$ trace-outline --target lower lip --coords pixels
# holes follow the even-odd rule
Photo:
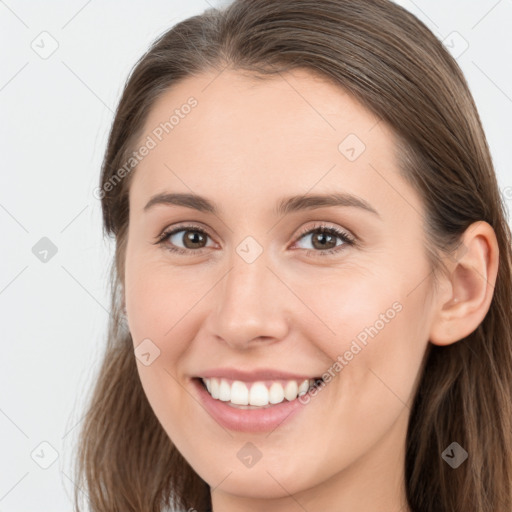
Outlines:
[[[267,432],[272,431],[292,418],[305,404],[301,403],[298,399],[291,401],[286,400],[270,407],[258,409],[240,409],[233,407],[222,401],[213,398],[205,388],[199,379],[193,377],[192,382],[198,391],[201,402],[212,417],[222,426],[230,430],[242,432]]]

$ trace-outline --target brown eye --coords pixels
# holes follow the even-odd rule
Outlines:
[[[298,241],[309,238],[313,250],[305,248],[307,255],[324,255],[336,253],[342,250],[347,246],[355,245],[355,239],[347,233],[335,227],[328,227],[324,225],[318,225],[304,231],[298,239]],[[337,240],[341,240],[340,244]]]
[[[209,235],[203,230],[194,226],[182,226],[169,231],[164,232],[157,240],[157,244],[161,244],[171,251],[182,254],[192,252],[200,253],[208,245],[206,245]]]
[[[201,248],[206,241],[206,236],[202,233],[196,230],[181,230],[175,233],[184,232],[185,234],[181,236],[181,240],[185,247],[189,249],[194,249]]]
[[[317,232],[311,236],[311,240],[313,245],[316,249],[320,249],[320,250],[333,248],[337,246],[336,239],[337,237],[329,233],[323,231],[321,232]]]

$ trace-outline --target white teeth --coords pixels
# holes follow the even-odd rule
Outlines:
[[[286,399],[290,401],[295,399],[297,396],[298,390],[298,386],[296,381],[289,381],[284,389],[284,395]]]
[[[231,399],[231,388],[227,382],[227,381],[223,379],[220,381],[219,390],[219,400],[224,401],[230,401]]]
[[[210,384],[211,390],[209,390],[210,393],[213,398],[218,399],[219,399],[219,389],[220,385],[218,380],[216,379],[203,379],[203,382],[208,383]]]
[[[301,396],[307,392],[309,388],[309,384],[308,380],[304,380],[298,388],[298,395]]]
[[[273,383],[270,388],[269,393],[269,402],[273,404],[281,403],[284,399],[284,391],[283,386],[279,383]]]
[[[211,396],[216,399],[226,402],[230,402],[236,405],[247,406],[247,405],[264,407],[270,404],[278,404],[286,400],[291,401],[307,392],[310,386],[314,384],[314,379],[302,381],[300,384],[294,380],[287,381],[285,385],[277,381],[272,383],[269,389],[265,383],[261,382],[247,383],[240,381],[234,381],[230,384],[226,379],[210,378],[204,378],[202,380]]]
[[[231,403],[238,405],[249,405],[249,391],[247,387],[243,382],[239,381],[234,381],[231,387],[230,392],[231,397],[230,398]],[[229,388],[229,386],[226,382],[227,387]],[[222,382],[225,382],[223,379]]]
[[[264,384],[260,382],[255,382],[250,389],[249,402],[250,405],[263,406],[268,405],[269,401],[269,390]]]

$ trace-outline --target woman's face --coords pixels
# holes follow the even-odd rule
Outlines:
[[[399,486],[407,424],[414,388],[429,336],[432,307],[429,269],[425,255],[422,208],[417,194],[399,176],[392,132],[343,90],[302,70],[259,81],[228,70],[186,79],[161,96],[149,115],[138,148],[145,144],[147,149],[132,178],[124,296],[129,326],[136,350],[138,371],[149,402],[167,434],[197,473],[214,489],[213,496],[278,498],[295,494],[309,504],[308,496],[326,496],[357,485],[366,492],[356,497],[359,504],[381,487],[382,496],[395,493]],[[302,380],[325,377],[309,395],[293,399]],[[185,194],[205,198],[177,200],[149,201],[162,194]],[[266,406],[242,407],[249,397],[253,403],[275,402]],[[200,382],[200,377],[208,377],[213,399]]]

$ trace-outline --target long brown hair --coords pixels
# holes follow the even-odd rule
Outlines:
[[[426,248],[434,278],[443,268],[440,255],[451,254],[460,242],[460,235],[475,221],[484,220],[494,228],[499,246],[500,262],[490,309],[479,327],[463,340],[445,347],[429,345],[409,421],[405,469],[407,499],[414,512],[510,512],[512,508],[512,327],[511,235],[504,203],[498,187],[489,149],[474,101],[459,66],[431,31],[411,13],[388,0],[237,0],[222,9],[212,8],[181,22],[159,37],[135,65],[125,86],[113,123],[102,167],[99,194],[101,199],[105,234],[116,238],[116,254],[111,270],[112,301],[107,343],[95,386],[90,395],[80,433],[76,463],[76,483],[84,485],[92,512],[158,512],[171,506],[203,512],[211,505],[209,488],[175,448],[152,411],[139,381],[131,337],[122,316],[122,292],[129,208],[128,193],[134,170],[119,172],[128,160],[154,101],[179,80],[207,71],[221,72],[227,67],[262,77],[301,67],[334,81],[387,123],[397,135],[401,174],[418,191],[425,209]],[[441,458],[441,452],[455,440],[470,454],[465,463],[455,471]],[[75,506],[78,511],[80,492],[76,487]]]

